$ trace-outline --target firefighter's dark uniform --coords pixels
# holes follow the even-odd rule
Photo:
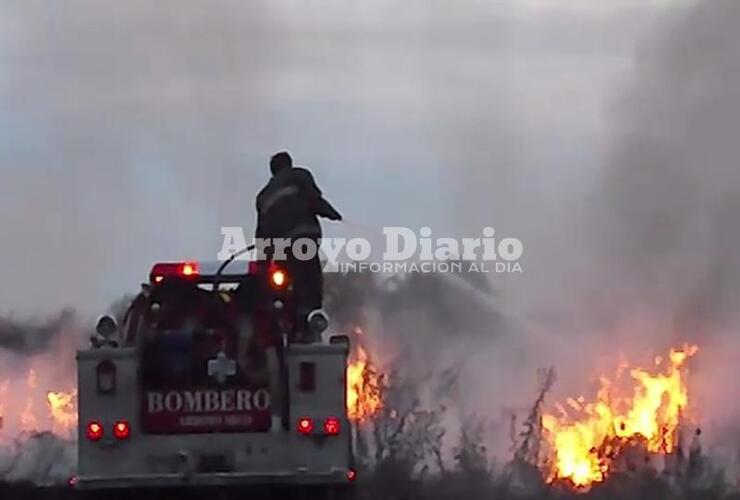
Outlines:
[[[274,174],[268,183],[258,194],[256,205],[258,217],[256,238],[269,239],[283,238],[290,239],[291,243],[301,238],[308,238],[315,242],[318,248],[322,234],[318,217],[324,217],[333,220],[341,220],[341,216],[333,206],[324,198],[312,175],[308,170],[298,167],[287,167]],[[318,253],[310,260],[300,260],[293,255],[292,246],[286,249],[287,260],[285,264],[294,284],[294,292],[298,307],[302,320],[309,312],[322,307],[323,284],[321,264]]]

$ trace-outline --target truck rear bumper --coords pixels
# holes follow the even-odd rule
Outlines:
[[[141,488],[162,488],[201,487],[255,485],[334,485],[338,486],[352,484],[350,477],[354,478],[354,471],[336,469],[330,472],[322,473],[303,472],[299,471],[295,472],[260,474],[230,472],[226,473],[205,473],[188,475],[178,474],[156,474],[107,477],[97,476],[80,476],[76,478],[75,487],[82,490],[99,490]]]

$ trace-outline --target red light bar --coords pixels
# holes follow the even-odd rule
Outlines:
[[[200,273],[200,267],[198,262],[180,262],[178,263],[158,263],[153,266],[150,275],[150,282],[153,284],[161,283],[166,277],[178,277],[187,279],[192,278],[197,278]]]

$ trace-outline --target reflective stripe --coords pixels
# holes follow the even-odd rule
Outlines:
[[[279,200],[287,196],[298,194],[299,190],[297,186],[292,185],[281,188],[277,190],[269,196],[263,199],[260,208],[260,213],[264,214],[268,212]]]

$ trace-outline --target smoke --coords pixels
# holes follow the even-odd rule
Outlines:
[[[740,180],[737,162],[740,151],[734,132],[740,118],[739,38],[731,21],[739,10],[736,2],[701,2],[666,19],[664,28],[649,36],[638,52],[634,71],[635,80],[616,103],[611,164],[596,198],[601,198],[593,217],[593,237],[612,277],[607,288],[616,300],[633,308],[647,299],[651,305],[668,307],[676,313],[681,327],[690,330],[734,324],[736,320],[733,304],[737,297],[737,258],[734,249],[738,241],[737,202]]]
[[[0,350],[19,353],[27,355],[48,349],[49,345],[65,330],[69,329],[74,320],[74,313],[70,310],[65,310],[56,317],[41,323],[26,320],[20,321],[15,320],[11,317],[0,317]]]
[[[40,486],[50,486],[65,485],[76,469],[76,445],[68,440],[62,439],[48,431],[21,436],[12,443],[3,443],[0,447],[0,488],[5,487],[1,482],[12,483],[29,483]]]
[[[507,436],[502,434],[507,412],[524,410],[536,391],[536,368],[553,365],[559,374],[553,398],[593,393],[599,375],[610,373],[623,358],[648,367],[652,357],[686,341],[698,343],[700,352],[692,363],[691,395],[696,418],[705,431],[703,437],[718,454],[736,455],[740,440],[736,422],[740,407],[733,396],[740,344],[737,340],[740,266],[737,249],[740,242],[740,145],[736,132],[740,127],[740,36],[736,28],[740,4],[731,0],[672,5],[648,24],[630,60],[614,78],[616,85],[604,100],[602,131],[569,148],[588,152],[590,138],[603,147],[603,155],[537,158],[564,178],[536,198],[524,196],[541,188],[542,176],[532,176],[515,141],[506,149],[476,149],[478,136],[467,137],[473,153],[460,158],[462,163],[454,178],[464,193],[460,195],[460,227],[470,227],[498,213],[506,213],[507,230],[523,238],[527,253],[524,275],[515,283],[497,276],[494,315],[502,313],[508,322],[482,322],[472,336],[440,335],[435,316],[411,312],[403,327],[412,330],[420,360],[443,374],[450,365],[462,365],[459,376],[460,393],[454,406],[461,412],[482,414],[499,424],[499,437],[490,449],[506,454]],[[494,165],[485,170],[492,157],[525,172],[521,177]],[[503,183],[520,197],[499,196]],[[525,177],[530,186],[524,191],[517,184]],[[595,163],[590,169],[582,166],[587,160]],[[485,124],[479,130],[492,131]]]
[[[634,80],[615,105],[614,114],[612,159],[596,198],[600,199],[592,219],[593,237],[602,270],[592,304],[600,318],[614,324],[627,324],[629,315],[650,317],[655,332],[635,331],[631,339],[638,345],[650,345],[634,336],[650,334],[654,343],[671,339],[696,341],[701,347],[694,390],[706,425],[715,430],[714,442],[727,439],[718,428],[736,421],[740,408],[734,398],[727,398],[740,374],[736,360],[740,350],[737,334],[740,323],[737,305],[740,298],[740,258],[737,249],[740,242],[740,148],[736,132],[740,126],[740,38],[735,21],[740,17],[740,4],[731,0],[698,2],[667,17],[639,48],[634,69]],[[737,449],[740,439],[736,433],[730,445]]]
[[[718,452],[736,456],[740,441],[737,423],[740,406],[731,395],[740,373],[736,365],[740,353],[738,304],[740,297],[740,260],[737,250],[740,239],[740,146],[736,132],[740,126],[740,36],[736,28],[740,4],[731,0],[677,4],[656,19],[637,45],[631,69],[620,76],[620,86],[608,100],[604,163],[590,188],[579,195],[561,200],[569,209],[548,214],[546,222],[561,232],[546,248],[551,260],[528,261],[539,272],[533,281],[530,273],[514,300],[529,331],[541,332],[535,346],[518,338],[494,344],[486,351],[511,369],[494,373],[522,387],[522,373],[500,353],[525,344],[527,354],[518,367],[532,371],[535,364],[555,364],[559,377],[554,394],[558,397],[591,392],[598,375],[611,370],[622,355],[635,362],[649,364],[652,356],[688,340],[701,346],[693,365],[691,393],[695,417],[705,430],[703,438]],[[502,399],[516,402],[515,394]],[[552,235],[552,229],[542,228],[545,234]]]

